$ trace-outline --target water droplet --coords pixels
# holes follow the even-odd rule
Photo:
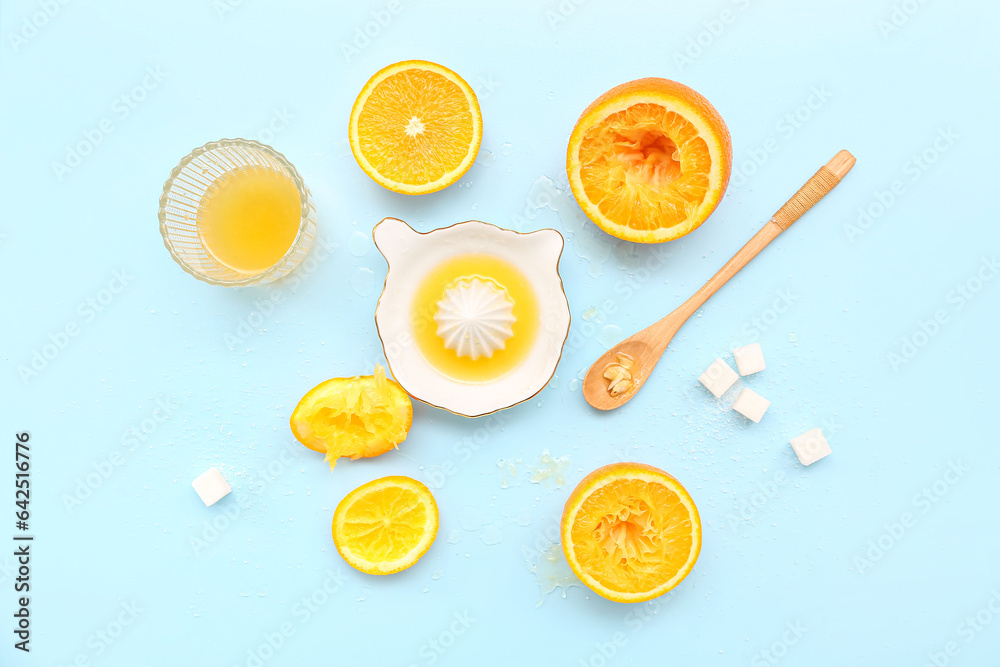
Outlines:
[[[495,545],[502,541],[502,535],[499,529],[494,525],[490,525],[485,527],[480,536],[483,542],[488,545]]]
[[[351,235],[348,245],[349,252],[356,257],[361,257],[367,254],[371,248],[371,240],[367,235],[362,232],[355,230]]]
[[[449,531],[448,543],[456,544],[460,541],[461,535],[460,531],[456,530]]]
[[[513,148],[512,144],[510,142],[506,142],[501,145],[501,151],[503,155],[508,156],[512,154]]]
[[[482,521],[479,511],[475,506],[466,506],[460,513],[459,518],[459,522],[464,530],[473,531],[481,527]]]
[[[349,141],[347,138],[343,138],[334,142],[334,155],[339,158],[348,156],[352,154]]]
[[[443,572],[439,569],[437,569],[432,572],[432,579],[437,580],[441,579],[443,576]]]
[[[486,168],[492,167],[495,163],[495,156],[490,150],[481,149],[477,158],[475,164]]]
[[[622,328],[616,325],[610,324],[603,327],[601,331],[597,336],[597,340],[605,349],[609,349],[622,340]]]
[[[353,289],[359,296],[369,296],[374,292],[375,286],[375,276],[373,271],[365,267],[360,267],[355,271],[350,280]]]

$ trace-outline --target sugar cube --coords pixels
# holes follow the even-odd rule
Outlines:
[[[217,468],[212,467],[193,480],[192,485],[199,496],[206,506],[211,506],[231,492],[231,488],[221,473]]]
[[[759,423],[769,406],[771,402],[752,390],[745,387],[732,406],[734,410],[756,423]]]
[[[833,453],[820,428],[816,427],[790,440],[790,443],[799,460],[805,467]]]
[[[738,370],[740,375],[744,376],[759,372],[764,370],[766,366],[760,343],[754,343],[749,345],[737,348],[733,352]]]
[[[717,398],[721,397],[738,379],[738,374],[720,358],[717,358],[699,378],[700,382]]]

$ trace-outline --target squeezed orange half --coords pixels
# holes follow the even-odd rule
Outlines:
[[[584,111],[573,130],[568,146],[567,169],[570,186],[575,198],[588,217],[607,233],[628,241],[654,243],[675,239],[692,231],[704,222],[720,202],[730,177],[732,156],[731,140],[727,127],[714,107],[701,95],[685,85],[667,79],[645,78],[622,84],[599,97]]]
[[[386,377],[384,368],[377,364],[373,375],[331,379],[321,383],[305,394],[293,411],[290,420],[290,428],[296,439],[309,449],[327,454],[325,459],[333,470],[341,457],[349,457],[353,460],[378,456],[396,447],[405,440],[412,424],[413,410],[409,396],[398,384]]]
[[[642,463],[616,463],[599,468],[583,479],[567,500],[561,522],[562,545],[569,566],[584,584],[603,597],[620,602],[641,602],[662,595],[679,584],[693,568],[701,549],[701,524],[699,514],[691,496],[677,480],[660,469]]]

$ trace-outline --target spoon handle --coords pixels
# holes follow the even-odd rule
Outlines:
[[[776,224],[784,231],[837,185],[846,173],[852,168],[856,161],[853,155],[845,150],[841,150],[832,160],[822,167],[772,216],[771,221]]]
[[[712,278],[667,318],[676,322],[678,315],[681,323],[695,312],[719,289],[783,231],[789,227],[839,183],[856,162],[854,156],[846,150],[842,150],[815,173],[771,218]]]

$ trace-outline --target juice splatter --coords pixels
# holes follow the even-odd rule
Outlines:
[[[546,448],[542,453],[538,463],[531,467],[530,482],[536,484],[544,483],[548,486],[562,487],[565,483],[565,474],[569,467],[570,461],[568,456],[558,457],[553,457]]]
[[[569,567],[560,545],[556,543],[550,545],[537,556],[533,563],[527,549],[523,549],[528,568],[535,576],[540,593],[540,597],[536,604],[539,608],[543,603],[546,596],[559,588],[563,599],[565,599],[567,590],[571,587],[580,586],[579,580]]]

